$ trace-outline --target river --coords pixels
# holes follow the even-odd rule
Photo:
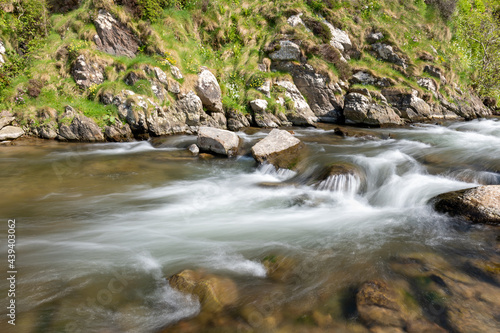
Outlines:
[[[462,257],[488,257],[495,252],[496,234],[484,226],[470,226],[434,211],[428,201],[437,194],[484,184],[500,184],[500,120],[490,119],[440,125],[417,125],[405,128],[363,129],[370,136],[342,137],[334,134],[333,127],[311,128],[294,128],[295,135],[308,145],[312,155],[300,165],[303,174],[311,174],[321,166],[334,162],[348,162],[357,166],[363,176],[331,179],[320,186],[308,186],[290,171],[276,171],[268,166],[258,167],[249,154],[232,159],[191,157],[185,148],[197,140],[194,136],[174,136],[153,139],[149,142],[78,144],[38,141],[0,147],[0,179],[2,186],[0,214],[4,222],[0,233],[2,240],[6,239],[8,219],[16,219],[17,313],[15,332],[158,332],[182,320],[190,323],[200,310],[199,301],[170,287],[166,278],[185,269],[202,269],[212,274],[232,278],[239,291],[237,309],[275,292],[273,307],[285,313],[280,325],[300,326],[304,307],[327,307],[335,320],[357,323],[355,307],[349,299],[354,287],[369,279],[392,280],[391,257],[409,253],[433,253],[448,259],[457,268]],[[297,275],[292,283],[269,279],[262,261],[267,256],[281,256],[294,263]],[[258,130],[238,133],[244,141],[245,150],[269,131]],[[1,285],[1,298],[5,304],[8,287],[4,280]],[[5,321],[6,310],[2,305],[2,332],[10,332]],[[235,309],[230,314],[234,321],[245,322]],[[317,301],[324,292],[329,294],[329,301]],[[262,186],[283,181],[287,186]],[[7,253],[6,242],[2,241],[1,253]],[[258,318],[246,326],[261,325]],[[265,311],[256,307],[257,316]]]

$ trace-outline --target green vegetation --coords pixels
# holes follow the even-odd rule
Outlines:
[[[38,108],[51,107],[60,110],[68,104],[93,117],[101,124],[117,116],[114,107],[100,105],[99,96],[105,91],[118,92],[124,88],[155,98],[148,79],[141,80],[132,87],[123,84],[124,75],[132,70],[142,69],[145,64],[160,67],[168,73],[171,66],[179,66],[185,78],[179,81],[183,89],[191,89],[200,66],[208,66],[217,77],[223,91],[223,106],[246,114],[249,98],[265,98],[257,89],[269,78],[287,76],[287,73],[260,73],[256,67],[268,56],[266,47],[278,37],[285,35],[300,44],[310,64],[334,81],[348,79],[354,69],[368,69],[378,76],[391,77],[396,83],[396,87],[423,90],[417,85],[415,76],[428,76],[422,69],[428,62],[420,59],[422,53],[430,54],[435,59],[433,65],[443,69],[449,81],[455,83],[464,90],[472,86],[480,95],[500,98],[500,3],[495,0],[306,0],[301,1],[279,0],[271,2],[250,0],[84,0],[74,9],[66,13],[52,13],[46,0],[0,0],[0,20],[0,38],[6,46],[5,64],[0,67],[0,110],[8,109],[18,113],[34,114]],[[137,58],[115,57],[98,51],[93,40],[96,30],[93,23],[100,8],[108,10],[119,21],[139,37],[141,44]],[[81,90],[71,77],[71,65],[80,54],[101,59],[105,72],[106,81],[100,85]],[[374,30],[384,33],[384,41],[406,57],[409,65],[407,70],[400,69],[389,63],[378,60],[371,52],[365,36]],[[353,44],[348,63],[341,61],[341,54],[328,44],[331,34],[323,19],[348,32]],[[277,113],[294,104],[287,101],[285,107],[276,104],[275,98],[284,94],[274,89],[269,104]],[[303,12],[302,18],[306,26],[291,27],[287,22],[288,16]],[[170,105],[175,98],[169,94],[162,105]],[[451,88],[442,87],[443,94],[448,96]]]

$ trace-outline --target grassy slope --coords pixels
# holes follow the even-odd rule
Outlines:
[[[422,73],[423,63],[417,56],[423,51],[433,54],[432,45],[438,52],[436,64],[446,70],[448,78],[465,88],[467,84],[467,70],[460,50],[452,40],[453,35],[449,27],[441,18],[437,10],[427,6],[421,1],[360,0],[356,1],[330,1],[330,8],[326,7],[319,1],[293,1],[281,0],[272,2],[227,0],[210,1],[206,9],[196,4],[185,9],[165,8],[155,23],[134,19],[127,10],[106,0],[85,0],[80,8],[63,15],[59,14],[51,16],[52,25],[43,48],[39,50],[28,74],[17,77],[8,88],[0,92],[0,109],[11,109],[26,120],[33,117],[40,107],[51,107],[60,112],[69,104],[95,119],[102,126],[116,111],[114,106],[104,106],[98,102],[98,94],[106,89],[116,92],[126,88],[153,97],[146,81],[141,81],[132,88],[123,84],[123,77],[131,70],[138,69],[145,63],[160,67],[168,73],[169,64],[177,65],[186,77],[179,82],[186,91],[194,84],[199,66],[207,66],[216,74],[223,90],[225,104],[246,113],[247,100],[264,96],[254,89],[266,77],[286,76],[286,73],[259,73],[256,66],[266,55],[263,48],[281,34],[293,34],[295,38],[303,40],[304,45],[321,44],[320,38],[314,36],[303,27],[291,28],[285,19],[295,12],[303,12],[304,16],[318,19],[321,14],[335,25],[347,30],[353,41],[361,52],[361,57],[350,61],[351,68],[366,68],[378,75],[394,78],[398,87],[420,89],[412,75],[427,76]],[[106,8],[139,35],[144,44],[137,58],[113,57],[96,50],[92,41],[95,31],[92,21],[99,7]],[[81,53],[98,57],[107,65],[106,70],[107,82],[83,92],[78,88],[69,73],[71,62]],[[411,65],[407,73],[402,73],[389,64],[378,60],[368,52],[365,35],[371,29],[385,32],[387,42],[392,44],[408,55]],[[340,74],[336,63],[329,63],[314,55],[308,54],[309,62],[329,75],[335,81]],[[33,98],[23,95],[24,103],[16,103],[15,98],[28,88],[30,78],[41,80],[44,85],[38,98]],[[451,94],[450,87],[440,89],[445,96]],[[168,105],[175,99],[172,95],[163,105]],[[5,41],[10,36],[2,36]],[[117,68],[126,69],[119,72]]]

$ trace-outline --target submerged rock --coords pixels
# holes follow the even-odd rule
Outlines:
[[[268,162],[277,168],[294,169],[306,152],[306,147],[304,143],[288,132],[283,130],[273,129],[267,136],[252,147],[252,154],[256,161],[260,163]]]
[[[197,144],[200,149],[207,151],[211,151],[218,154],[229,156],[233,156],[237,153],[239,145],[239,137],[235,133],[225,130],[207,127],[200,127],[198,133],[198,139]]]
[[[480,223],[500,225],[500,185],[488,185],[486,186],[480,186],[475,188],[445,193],[438,196],[433,199],[435,209],[440,212],[447,213],[453,216],[459,216],[473,223]]]
[[[198,296],[203,312],[216,313],[221,311],[226,307],[235,304],[238,299],[238,290],[235,284],[231,279],[207,274],[201,271],[184,270],[184,271],[174,275],[168,279],[170,286],[180,291]]]

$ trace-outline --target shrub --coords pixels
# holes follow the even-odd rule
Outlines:
[[[445,20],[449,20],[455,11],[457,4],[457,0],[425,0],[426,5],[434,5],[439,11]]]
[[[332,34],[330,30],[327,25],[323,23],[311,18],[303,18],[303,22],[307,27],[308,28],[325,43],[329,43],[332,37]]]
[[[28,95],[33,98],[37,98],[40,95],[43,84],[40,80],[34,79],[30,79],[29,82],[27,90]]]

